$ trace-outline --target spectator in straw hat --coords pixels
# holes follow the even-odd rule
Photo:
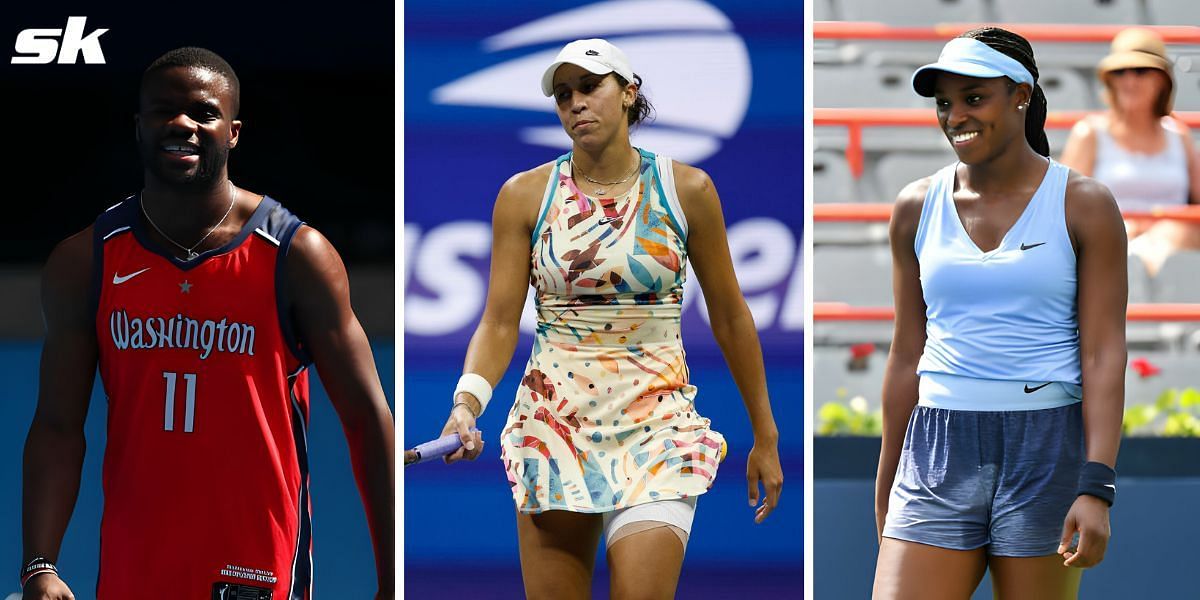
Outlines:
[[[1102,182],[1110,188],[1122,210],[1146,210],[1155,206],[1178,206],[1200,202],[1200,163],[1187,125],[1172,116],[1174,84],[1171,64],[1161,37],[1151,30],[1132,28],[1121,31],[1113,40],[1110,53],[1097,66],[1097,76],[1104,84],[1103,98],[1108,108],[1105,113],[1086,117],[1074,126],[1060,161]],[[1200,228],[1181,221],[1165,220],[1159,221],[1127,220],[1131,254],[1139,255],[1152,273],[1157,272],[1168,255],[1180,249],[1200,248]]]

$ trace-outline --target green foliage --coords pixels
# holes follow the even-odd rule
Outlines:
[[[1160,411],[1156,406],[1145,404],[1131,406],[1125,410],[1122,426],[1122,431],[1123,435],[1129,435],[1136,431],[1149,425],[1158,415]]]
[[[1122,435],[1184,437],[1200,437],[1200,388],[1166,389],[1151,403],[1134,404],[1125,408],[1122,426]],[[838,435],[879,436],[882,432],[882,410],[868,411],[867,402],[861,395],[845,401],[846,394],[845,389],[838,389],[839,399],[823,404],[818,411],[817,435]]]
[[[1153,404],[1135,404],[1125,409],[1122,426],[1123,435],[1159,435],[1175,437],[1200,437],[1200,390],[1193,388],[1186,388],[1182,390],[1167,389],[1158,396]]]
[[[847,402],[835,401],[826,403],[818,410],[818,420],[817,435],[841,435],[880,436],[882,432],[882,410],[868,411],[867,402],[862,396],[856,396]],[[839,396],[844,398],[844,390],[839,390]]]

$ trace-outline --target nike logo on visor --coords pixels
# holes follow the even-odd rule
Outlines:
[[[1028,394],[1028,393],[1032,393],[1037,391],[1049,385],[1054,382],[1048,382],[1031,388],[1027,383],[1024,387],[1024,392]]]
[[[112,282],[115,285],[119,285],[149,270],[151,268],[147,267],[139,271],[134,272],[127,275],[122,276],[116,273],[114,275]]]

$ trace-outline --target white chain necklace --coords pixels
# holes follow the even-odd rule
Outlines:
[[[640,169],[641,164],[640,157],[636,160],[632,171],[625,177],[617,181],[609,182],[603,182],[592,178],[578,168],[572,156],[570,162],[573,173],[577,172],[584,177],[584,179],[593,184],[604,187],[604,189],[596,189],[595,194],[602,196],[606,194],[609,186],[614,186],[623,184],[630,180]]]
[[[231,201],[229,206],[219,221],[214,225],[194,244],[189,248],[177,242],[169,236],[160,228],[153,221],[146,210],[144,203],[144,196],[139,195],[139,204],[147,221],[162,237],[187,253],[185,260],[190,261],[196,259],[199,255],[194,249],[200,246],[217,228],[221,226],[231,212],[236,200],[237,195],[237,191],[231,181],[227,180],[231,197]]]

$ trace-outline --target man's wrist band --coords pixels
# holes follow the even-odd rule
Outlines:
[[[20,585],[23,588],[29,580],[38,575],[46,573],[58,573],[57,567],[51,562],[43,557],[36,557],[24,565],[21,570],[20,577]]]
[[[1116,473],[1114,469],[1102,463],[1093,461],[1085,463],[1081,469],[1079,477],[1077,495],[1089,495],[1099,498],[1104,501],[1111,507],[1114,503],[1116,488],[1115,483]]]
[[[483,377],[474,373],[465,373],[460,378],[454,392],[455,404],[458,404],[457,397],[460,393],[465,392],[470,394],[478,400],[480,407],[478,416],[482,415],[485,410],[492,396],[492,388],[489,382]]]

